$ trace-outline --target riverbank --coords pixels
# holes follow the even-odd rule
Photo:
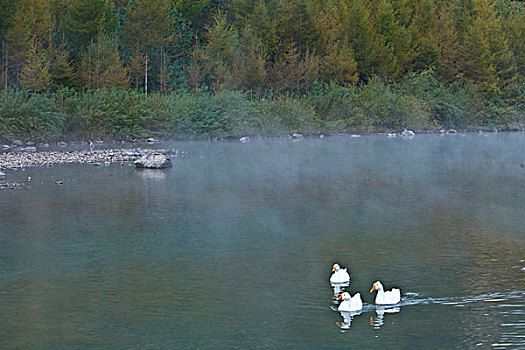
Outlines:
[[[0,97],[0,145],[19,140],[21,144],[79,140],[124,141],[152,138],[169,140],[196,139],[237,139],[244,136],[261,137],[298,133],[315,134],[399,132],[406,128],[418,132],[428,132],[451,129],[477,131],[506,130],[522,130],[525,126],[525,106],[522,92],[515,89],[499,93],[487,91],[478,86],[465,83],[446,85],[431,75],[420,75],[411,77],[399,84],[387,83],[379,79],[373,79],[366,84],[355,86],[319,85],[307,94],[271,94],[254,97],[248,92],[226,90],[214,92],[208,91],[175,91],[164,94],[157,93],[149,95],[147,101],[140,92],[95,90],[79,92],[68,89],[46,94],[32,94],[26,91],[5,91]]]

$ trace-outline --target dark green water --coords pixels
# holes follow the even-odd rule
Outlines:
[[[380,349],[525,348],[525,133],[456,135],[418,135],[410,140],[382,136],[309,138],[296,142],[287,139],[255,140],[245,144],[238,142],[183,142],[160,145],[186,152],[168,171],[139,171],[132,167],[75,165],[8,171],[9,181],[21,181],[31,176],[34,181],[18,190],[0,190],[0,349]],[[328,282],[334,261],[349,268],[353,279],[347,291],[361,293],[367,308],[344,330],[338,328],[343,316],[331,309],[334,292]],[[381,280],[387,289],[400,287],[405,300],[398,313],[379,314],[370,304],[374,297],[368,292],[375,280]]]

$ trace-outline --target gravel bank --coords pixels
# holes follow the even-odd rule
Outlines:
[[[75,163],[96,164],[119,162],[127,162],[135,160],[152,150],[118,149],[109,149],[107,150],[75,151],[14,152],[0,153],[0,170],[39,166],[50,166],[54,165]]]

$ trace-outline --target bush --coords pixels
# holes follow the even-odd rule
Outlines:
[[[56,109],[56,104],[53,98],[48,96],[31,93],[23,90],[7,90],[2,93],[0,108],[0,138],[5,140],[16,139],[39,141],[42,140],[54,140],[59,138],[63,135],[65,115]]]
[[[363,85],[358,88],[356,101],[366,123],[366,128],[370,131],[382,131],[407,129],[418,130],[427,130],[435,127],[432,122],[429,114],[425,107],[425,104],[415,97],[401,92],[386,84],[380,78],[372,78],[367,85]]]
[[[143,102],[143,96],[137,92],[127,91],[116,91],[94,90],[83,93],[77,105],[77,109],[71,117],[69,125],[68,133],[76,138],[103,139],[123,140],[143,137],[147,135],[146,131],[141,125],[140,120],[149,118],[148,113]]]

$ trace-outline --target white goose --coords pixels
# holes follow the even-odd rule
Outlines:
[[[371,294],[375,290],[377,290],[377,293],[375,301],[376,304],[387,305],[396,304],[401,301],[401,294],[400,289],[394,288],[390,291],[384,291],[383,285],[378,281],[374,283],[370,292]]]
[[[332,269],[333,273],[331,277],[330,278],[330,282],[333,283],[345,283],[350,281],[350,277],[348,273],[346,268],[341,268],[337,263],[335,264],[334,264]]]
[[[338,300],[342,300],[338,308],[338,311],[357,311],[361,310],[363,306],[360,293],[356,293],[353,297],[347,292],[343,292],[338,298]]]

